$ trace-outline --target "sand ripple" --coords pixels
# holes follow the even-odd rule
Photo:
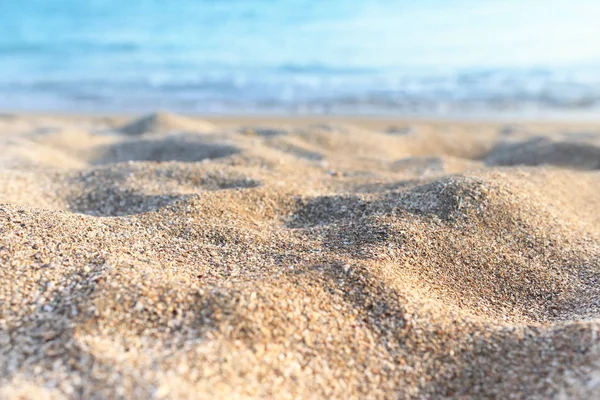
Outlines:
[[[122,124],[101,120],[48,120],[17,118],[6,125],[0,164],[0,398],[265,398],[468,398],[598,397],[600,306],[600,186],[597,146],[600,135],[569,133],[557,126],[545,132],[519,132],[517,136],[484,124],[479,130],[461,125],[422,124],[401,134],[337,124],[226,129],[190,118],[161,114]]]

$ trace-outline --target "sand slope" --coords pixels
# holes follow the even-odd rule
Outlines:
[[[494,398],[588,398],[600,395],[600,321],[600,133],[561,126],[526,127],[517,131],[491,125],[417,124],[409,129],[379,129],[339,124],[297,124],[230,128],[184,117],[162,114],[123,123],[95,118],[3,117],[0,123],[0,398]]]

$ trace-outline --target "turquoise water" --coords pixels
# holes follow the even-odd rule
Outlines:
[[[424,113],[445,114],[458,111],[587,110],[600,106],[600,0],[396,0],[84,0],[0,0],[0,110],[118,111],[149,111],[157,108],[198,113]]]

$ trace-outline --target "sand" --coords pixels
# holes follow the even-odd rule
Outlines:
[[[588,398],[600,396],[600,128],[592,124],[458,122],[349,119],[200,119],[163,113],[137,118],[2,115],[0,123],[0,399],[211,398]]]

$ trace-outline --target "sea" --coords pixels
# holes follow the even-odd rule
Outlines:
[[[594,114],[600,107],[600,0],[0,0],[0,111],[55,111],[79,113],[147,112],[159,109],[192,114],[376,114],[395,115],[522,114],[586,112]]]

